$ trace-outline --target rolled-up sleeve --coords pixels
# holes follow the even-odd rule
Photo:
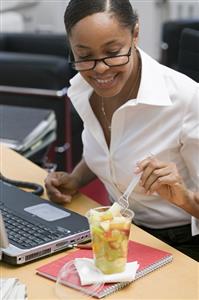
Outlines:
[[[190,102],[188,104],[186,108],[182,125],[181,140],[181,154],[183,158],[186,163],[190,175],[195,187],[195,191],[199,191],[199,83],[196,89],[196,91]],[[199,220],[192,216],[192,235],[196,235],[199,234]]]

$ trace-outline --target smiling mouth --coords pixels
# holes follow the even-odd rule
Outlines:
[[[95,82],[96,83],[98,87],[104,88],[109,87],[113,84],[117,75],[113,76],[110,76],[112,77],[102,79],[100,78],[94,78]]]
[[[97,83],[102,84],[104,84],[112,82],[114,79],[112,76],[111,78],[107,79],[96,79]]]

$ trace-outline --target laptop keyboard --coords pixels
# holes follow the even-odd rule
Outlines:
[[[54,241],[63,237],[65,237],[65,234],[56,230],[51,230],[53,229],[48,228],[41,224],[34,224],[17,216],[14,212],[2,205],[3,203],[0,202],[0,209],[2,213],[5,225],[10,243],[20,248],[25,249],[31,248],[40,245],[45,244],[49,242]]]

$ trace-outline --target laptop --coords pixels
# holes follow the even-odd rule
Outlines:
[[[9,245],[8,245],[2,247],[2,260],[15,265],[20,265],[34,260],[57,252],[70,247],[77,243],[83,242],[90,239],[89,225],[86,217],[63,207],[41,198],[29,192],[26,192],[18,188],[0,180],[0,209],[4,222],[0,221],[1,231],[1,240],[4,236],[4,245],[5,245],[6,235],[5,229],[8,237]],[[5,228],[3,228],[3,223],[5,224]]]

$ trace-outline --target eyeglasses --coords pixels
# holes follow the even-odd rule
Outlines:
[[[73,68],[78,71],[86,71],[94,69],[96,67],[97,63],[103,61],[104,64],[110,67],[115,67],[124,65],[128,63],[129,62],[129,58],[131,54],[132,47],[130,47],[128,52],[129,53],[115,56],[110,56],[99,59],[93,59],[77,61],[72,61],[70,62]]]

